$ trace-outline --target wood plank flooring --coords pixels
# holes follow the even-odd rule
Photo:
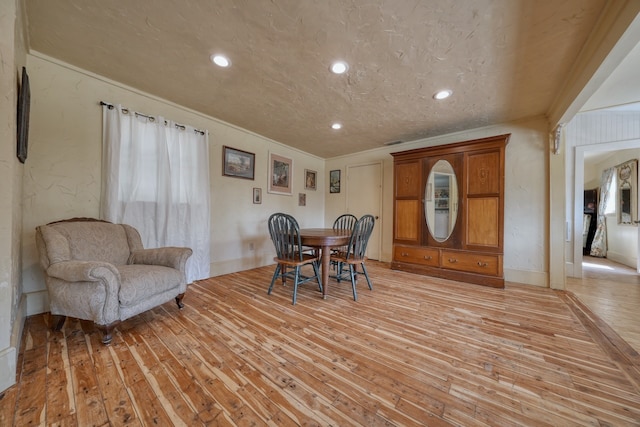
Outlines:
[[[614,330],[632,347],[640,353],[640,276],[633,268],[601,258],[585,256],[583,264],[583,279],[567,278],[566,289],[574,294],[595,314]]]
[[[331,281],[326,301],[311,283],[300,286],[297,306],[291,305],[291,289],[278,284],[270,297],[266,292],[274,267],[260,268],[201,281],[189,287],[182,312],[171,302],[126,321],[117,328],[112,346],[102,346],[100,333],[85,321],[67,321],[62,332],[50,332],[47,314],[28,317],[19,362],[19,382],[0,398],[0,426],[51,425],[130,425],[137,426],[166,425],[381,426],[617,426],[640,425],[640,376],[634,359],[622,356],[595,324],[596,317],[571,294],[516,284],[496,289],[393,271],[384,263],[369,262],[374,291],[369,291],[363,279],[358,286],[358,302],[353,301],[349,283]]]

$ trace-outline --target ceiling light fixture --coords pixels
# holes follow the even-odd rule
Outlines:
[[[333,73],[338,74],[342,74],[346,72],[349,68],[348,64],[346,62],[342,61],[336,61],[331,65],[330,69]]]
[[[442,100],[447,98],[452,95],[452,91],[448,89],[444,89],[446,90],[441,90],[437,92],[433,95],[433,98],[437,100]]]
[[[221,67],[229,67],[231,64],[230,60],[225,56],[219,54],[215,54],[210,57],[212,62]]]
[[[339,123],[333,123],[331,126],[332,129],[337,130],[341,129],[342,127],[343,126]]]

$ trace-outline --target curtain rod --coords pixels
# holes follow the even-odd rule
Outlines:
[[[138,112],[134,112],[135,115],[146,118],[153,122],[156,120],[155,117],[144,114]],[[101,106],[105,106],[110,110],[116,107],[114,105],[103,101],[99,101]],[[175,123],[175,127],[185,131],[186,126],[181,124]],[[204,131],[194,128],[194,131],[204,136],[205,132]],[[130,113],[129,109],[123,107],[121,111],[126,114]],[[166,125],[169,123],[165,120],[164,124]]]

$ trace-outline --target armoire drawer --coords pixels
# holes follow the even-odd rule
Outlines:
[[[439,253],[438,249],[394,245],[394,261],[419,264],[437,267],[439,266]]]
[[[501,275],[500,260],[500,255],[493,255],[469,253],[443,250],[442,255],[441,267],[449,269],[495,276]]]

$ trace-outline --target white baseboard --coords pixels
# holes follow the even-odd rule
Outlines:
[[[565,262],[565,268],[566,276],[569,277],[577,277],[574,271],[574,263],[572,262]]]
[[[261,258],[257,256],[253,258],[236,259],[211,263],[210,270],[211,277],[217,276],[274,264],[272,254]],[[504,269],[504,275],[506,281],[519,283],[542,287],[549,287],[548,273],[544,272],[509,269]]]
[[[631,267],[629,268],[637,269],[637,259],[628,256],[617,252],[608,251],[606,257],[611,261],[619,263]]]
[[[17,354],[16,347],[12,346],[2,350],[0,350],[0,392],[4,391],[16,383]]]
[[[213,277],[251,269],[273,264],[274,264],[273,255],[266,256],[262,257],[257,255],[255,257],[214,262],[210,266],[210,276]]]
[[[37,314],[45,313],[50,311],[48,294],[47,290],[40,290],[42,291],[33,292],[26,294],[26,312],[27,316],[31,316]]]
[[[520,270],[508,269],[504,269],[504,273],[505,281],[519,283],[541,287],[549,287],[548,274],[544,272],[534,271]]]
[[[24,326],[25,320],[27,316],[26,312],[27,300],[25,295],[23,294],[17,308],[16,318],[13,324],[10,342],[10,347],[0,350],[0,392],[4,391],[16,383],[17,365],[18,350],[20,347]]]

